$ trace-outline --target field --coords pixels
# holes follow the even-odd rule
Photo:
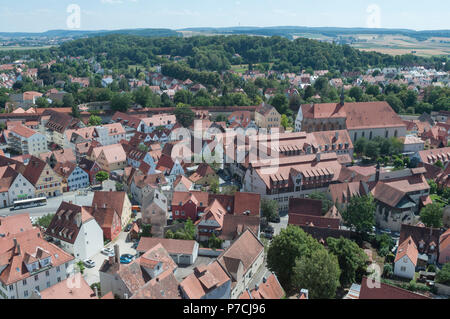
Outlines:
[[[318,34],[309,34],[306,33],[295,35],[294,38],[305,37],[312,39],[329,42],[333,41],[350,43],[351,46],[362,51],[374,51],[387,54],[394,55],[409,54],[413,53],[419,56],[427,57],[441,55],[450,56],[450,38],[444,38],[432,37],[424,41],[420,41],[411,37],[400,35],[390,35],[364,34],[344,35],[337,38],[330,37]]]
[[[47,49],[54,46],[0,46],[0,51],[4,51],[19,50],[34,50],[43,49]]]
[[[450,39],[446,38],[430,38],[424,41],[419,41],[416,39],[405,36],[397,36],[393,35],[379,36],[376,35],[367,37],[356,37],[358,41],[368,41],[366,42],[356,42],[351,45],[354,47],[366,51],[375,51],[388,54],[395,55],[413,53],[421,56],[428,57],[438,55],[450,55]]]

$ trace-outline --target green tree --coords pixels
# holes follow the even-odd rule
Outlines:
[[[386,278],[390,278],[393,274],[393,268],[391,264],[385,264],[383,268],[383,276]]]
[[[328,248],[330,252],[337,256],[341,272],[340,280],[341,286],[346,287],[353,283],[357,282],[360,283],[364,275],[366,275],[368,257],[364,251],[353,241],[342,237],[338,239],[330,237],[327,240]]]
[[[71,108],[72,108],[72,113],[71,113],[74,118],[80,118],[80,111],[78,105],[74,104]]]
[[[289,106],[289,102],[287,98],[284,94],[277,94],[272,98],[270,99],[269,104],[273,106],[280,114],[288,114],[290,113]]]
[[[102,120],[100,116],[95,115],[91,115],[89,119],[89,123],[88,121],[89,126],[98,126],[102,124]]]
[[[84,263],[83,261],[79,261],[76,263],[76,267],[82,275],[84,274],[85,266],[84,267]]]
[[[376,205],[371,195],[358,197],[356,196],[351,197],[350,201],[346,209],[343,211],[342,216],[345,222],[349,225],[353,227],[357,232],[365,234],[371,232],[373,227],[375,223],[374,213],[376,209]]]
[[[370,141],[366,144],[365,148],[364,153],[365,151],[366,156],[370,157],[372,160],[376,160],[376,158],[378,158],[380,154],[380,151],[378,145],[375,141]]]
[[[186,128],[193,124],[195,118],[195,114],[188,105],[181,105],[177,106],[174,112],[178,122],[184,127]]]
[[[108,173],[104,171],[99,171],[96,175],[96,180],[101,183],[104,181],[108,180],[109,178],[109,173]]]
[[[318,200],[322,201],[322,212],[325,214],[332,208],[334,204],[332,200],[331,200],[327,197],[326,193],[315,191],[308,195],[309,198],[311,199]]]
[[[222,247],[223,240],[222,240],[219,238],[213,233],[209,239],[208,242],[208,247],[212,249],[221,249]]]
[[[150,224],[143,224],[142,227],[142,234],[141,232],[140,237],[148,237],[146,238],[152,237],[151,228],[152,230],[152,225]]]
[[[130,94],[128,93],[117,93],[115,94],[114,94],[111,100],[111,106],[112,110],[117,111],[125,112],[131,107],[132,99]]]
[[[284,129],[286,129],[290,127],[291,127],[291,125],[288,117],[284,114],[282,114],[281,119],[281,125],[282,125]]]
[[[436,282],[446,285],[449,285],[450,287],[450,263],[446,263],[443,267],[442,270],[439,271],[436,276]]]
[[[37,224],[42,227],[46,229],[49,227],[52,220],[55,214],[47,214],[37,219]]]
[[[439,168],[444,169],[444,164],[439,160],[435,162],[434,165],[435,166]]]
[[[69,107],[73,108],[75,104],[75,100],[72,94],[70,93],[63,95],[63,107]]]
[[[297,291],[301,289],[308,289],[310,299],[334,299],[336,296],[336,290],[340,285],[339,280],[341,273],[339,266],[338,260],[336,256],[327,252],[323,247],[314,251],[308,256],[304,256],[296,260],[296,264],[293,270],[292,282]]]
[[[278,202],[275,200],[262,199],[261,204],[261,208],[262,216],[266,218],[269,221],[274,221],[279,215],[278,206]]]
[[[196,235],[195,226],[192,220],[190,218],[184,223],[184,227],[176,232],[173,237],[174,239],[187,240],[194,240],[196,239]]]
[[[282,229],[279,235],[274,237],[267,253],[267,265],[270,270],[275,273],[281,284],[287,291],[293,289],[292,280],[293,269],[298,258],[311,256],[311,252],[322,249],[324,248],[319,242],[309,235],[304,232],[300,227],[289,225],[286,229]]]
[[[365,151],[368,140],[364,138],[359,138],[355,143],[354,147],[354,151],[358,154],[363,154]]]
[[[50,104],[47,98],[43,97],[38,97],[40,98],[37,98],[35,103],[38,108],[46,108],[50,106]]]
[[[438,203],[434,203],[426,206],[421,209],[420,216],[421,221],[428,227],[438,228],[442,227],[443,223],[443,208]]]
[[[355,99],[357,101],[355,102],[360,102],[362,99],[364,93],[362,89],[359,87],[352,87],[349,92],[349,96]]]

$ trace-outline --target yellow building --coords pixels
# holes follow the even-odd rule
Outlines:
[[[281,116],[279,112],[272,106],[267,104],[262,105],[256,109],[255,114],[255,122],[257,126],[261,128],[265,128],[269,130],[273,128],[279,128],[281,125]]]
[[[51,167],[49,164],[36,157],[32,156],[27,166],[23,166],[19,169],[24,177],[33,184],[36,189],[36,197],[53,197],[58,196],[62,194],[62,177],[57,174]]]
[[[111,145],[94,148],[89,160],[96,161],[102,170],[109,172],[125,168],[127,165],[127,157],[125,152],[121,144],[115,144]]]

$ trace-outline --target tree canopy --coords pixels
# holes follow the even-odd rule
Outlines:
[[[334,299],[336,296],[336,289],[340,286],[339,279],[341,272],[339,267],[338,258],[334,255],[330,253],[322,247],[319,249],[312,251],[310,255],[306,255],[296,260],[295,265],[293,269],[292,284],[298,292],[302,289],[308,289],[310,299]]]

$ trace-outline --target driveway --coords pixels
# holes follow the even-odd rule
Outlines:
[[[280,234],[281,230],[287,228],[288,224],[289,216],[287,215],[283,216],[280,216],[280,223],[269,223],[274,229],[274,236]]]
[[[94,256],[90,259],[94,261],[96,265],[94,268],[85,268],[84,277],[88,284],[91,285],[94,283],[100,282],[99,274],[99,270],[104,261],[109,258],[100,252]],[[115,241],[108,244],[104,247],[114,249],[114,247],[117,243],[119,246],[119,252],[120,256],[126,254],[136,255],[136,250],[132,248],[133,242],[125,242],[128,234],[122,231]]]

